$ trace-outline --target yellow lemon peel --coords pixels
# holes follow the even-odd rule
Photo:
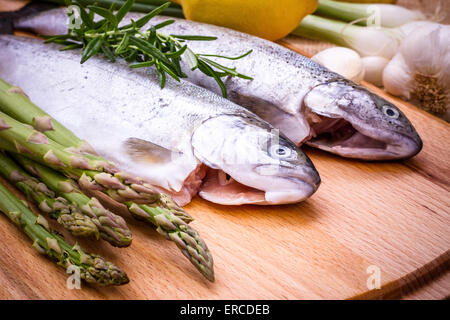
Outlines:
[[[276,4],[270,0],[249,0],[245,1],[239,0],[173,0],[178,4],[182,5],[184,14],[187,19],[226,27],[257,36],[270,40],[277,40],[282,38],[289,34],[301,21],[305,16],[314,12],[318,5],[318,0],[285,0],[276,2]]]

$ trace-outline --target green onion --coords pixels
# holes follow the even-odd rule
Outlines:
[[[337,45],[351,48],[358,52],[361,56],[381,56],[389,59],[393,57],[397,50],[401,39],[401,31],[393,28],[369,27],[358,26],[343,22],[329,19],[313,15],[309,15],[304,18],[300,24],[292,33],[292,34],[318,40],[327,41]]]
[[[377,26],[390,27],[397,27],[409,22],[420,20],[425,20],[424,14],[419,11],[411,10],[405,8],[397,5],[385,4],[369,4],[351,3],[328,0],[319,0],[319,6],[315,13],[315,14],[334,18],[348,22],[354,22],[358,24],[367,25],[380,24]]]

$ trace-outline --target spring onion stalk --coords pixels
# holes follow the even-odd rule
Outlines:
[[[368,25],[376,25],[384,27],[397,27],[409,22],[426,19],[425,15],[420,11],[412,10],[396,5],[388,4],[371,4],[351,3],[328,0],[319,0],[319,6],[315,13],[315,14],[334,18],[348,22],[356,22],[357,24]]]
[[[348,47],[358,52],[362,57],[367,56],[381,56],[389,59],[393,57],[397,51],[400,43],[402,34],[399,30],[392,28],[370,27],[366,27],[354,25],[313,15],[310,15],[305,17],[296,29],[291,34],[305,37],[311,39],[326,41],[333,43],[340,46]]]
[[[137,0],[131,8],[131,12],[135,12],[148,13],[155,9],[162,4],[169,1],[157,0]],[[120,8],[126,1],[120,0],[79,0],[78,2],[83,5],[94,5],[105,8],[110,8],[114,4],[116,9]],[[182,18],[184,17],[182,10],[180,6],[174,3],[161,14],[163,15]],[[40,1],[53,3],[61,5],[67,5],[66,0],[42,0]]]

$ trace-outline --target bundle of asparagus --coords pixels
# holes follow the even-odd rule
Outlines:
[[[157,191],[150,185],[139,178],[118,170],[114,164],[97,155],[88,144],[77,137],[70,131],[31,102],[19,88],[13,87],[0,79],[0,148],[22,156],[18,158],[30,171],[39,177],[48,176],[51,170],[45,169],[45,166],[62,173],[68,178],[76,180],[83,189],[102,191],[116,201],[124,203],[135,218],[143,219],[156,226],[158,232],[163,235],[169,240],[174,241],[181,251],[202,274],[210,281],[214,281],[213,259],[205,243],[194,229],[187,224],[193,219],[181,208],[174,203],[168,196]],[[81,194],[70,181],[62,181],[59,177],[61,185],[77,191],[77,198]],[[62,195],[69,193],[56,186],[53,191]],[[74,204],[73,196],[69,199],[63,196]],[[52,184],[52,178],[46,182]],[[86,197],[81,202],[86,203]],[[33,161],[26,160],[25,157]]]
[[[0,153],[0,172],[4,178],[13,184],[31,200],[37,204],[40,210],[47,213],[52,219],[56,219],[61,225],[75,236],[83,236],[87,237],[92,236],[98,238],[99,234],[98,229],[91,219],[80,212],[76,206],[70,205],[68,201],[63,198],[56,196],[45,184],[34,178],[28,175],[13,161],[5,153]]]
[[[131,232],[122,217],[116,215],[110,211],[105,209],[95,198],[89,198],[81,192],[72,180],[61,175],[46,167],[18,155],[15,156],[16,160],[20,163],[32,173],[36,174],[42,182],[26,173],[22,168],[4,154],[0,153],[0,173],[20,190],[30,198],[37,203],[41,211],[48,213],[50,217],[55,219],[67,229],[75,236],[89,236],[93,235],[97,238],[100,237],[114,246],[121,247],[125,247],[131,245]]]
[[[12,194],[7,188],[0,184],[0,210],[12,221],[26,233],[33,242],[33,247],[37,249],[40,253],[45,254],[51,258],[56,260],[58,264],[66,268],[71,265],[73,265],[79,268],[81,278],[87,282],[102,285],[122,285],[129,282],[127,275],[120,269],[112,263],[106,261],[101,257],[97,255],[85,253],[79,245],[72,246],[56,233],[48,227],[48,223],[43,216],[37,216],[21,201]]]

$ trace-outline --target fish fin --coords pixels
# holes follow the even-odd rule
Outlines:
[[[14,23],[16,19],[23,17],[27,17],[40,12],[49,10],[58,7],[57,5],[49,3],[36,2],[32,1],[18,10],[14,11],[2,12],[0,14],[0,34],[14,34]]]
[[[137,138],[129,138],[124,142],[124,146],[129,156],[134,160],[138,162],[153,163],[167,163],[171,161],[176,157],[182,156],[182,153],[178,151],[165,148],[151,142]]]

